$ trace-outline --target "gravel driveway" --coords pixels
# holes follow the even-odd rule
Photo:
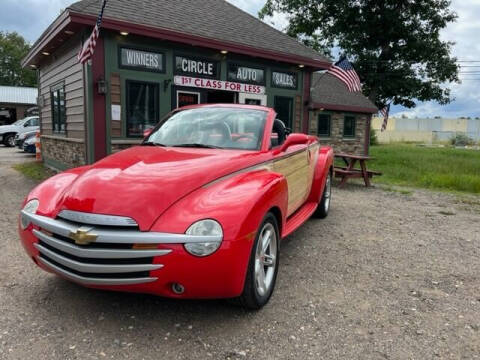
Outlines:
[[[221,301],[177,301],[136,294],[111,293],[86,289],[41,271],[24,255],[15,228],[20,201],[35,184],[10,168],[10,164],[0,162],[0,240],[2,245],[0,257],[0,359],[319,359],[480,359],[480,198],[460,198],[456,196],[419,191],[409,194],[351,186],[334,192],[333,208],[326,221],[311,220],[284,242],[276,291],[270,303],[260,312],[247,312]]]

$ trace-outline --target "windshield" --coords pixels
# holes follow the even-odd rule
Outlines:
[[[206,108],[198,108],[180,111],[174,114],[161,124],[159,128],[150,135],[144,144],[149,144],[162,146],[191,147],[201,147],[231,149],[258,150],[261,144],[267,113],[266,111],[249,109],[213,107]]]
[[[11,124],[11,125],[15,126],[19,126],[23,124],[26,120],[27,119],[20,119],[22,120],[17,120],[17,121]]]

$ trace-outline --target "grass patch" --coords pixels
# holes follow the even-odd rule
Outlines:
[[[383,176],[374,178],[374,182],[383,183],[391,185],[409,186],[439,190],[454,191],[469,193],[480,194],[480,152],[471,150],[448,148],[435,148],[421,147],[405,144],[372,146],[370,154],[376,159],[368,163],[369,168],[383,172]]]
[[[53,171],[47,168],[40,162],[29,162],[27,163],[23,163],[14,165],[13,168],[23,174],[23,175],[36,181],[42,181],[50,177],[55,174]]]

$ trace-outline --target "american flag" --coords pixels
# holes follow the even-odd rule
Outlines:
[[[361,83],[359,78],[352,65],[346,58],[342,58],[337,62],[333,66],[332,64],[331,68],[326,72],[338,78],[345,83],[347,87],[350,92],[361,91]]]
[[[390,104],[384,107],[384,108],[380,110],[380,112],[384,118],[383,124],[382,125],[381,132],[383,132],[386,130],[388,122],[390,109]]]
[[[99,36],[100,32],[100,28],[102,21],[103,15],[107,0],[103,0],[101,11],[97,19],[97,21],[92,33],[79,52],[77,56],[78,61],[82,64],[90,60],[93,55],[96,46],[96,42]]]

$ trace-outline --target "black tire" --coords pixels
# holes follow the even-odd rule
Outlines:
[[[4,137],[3,142],[6,147],[13,147],[15,146],[15,142],[14,137],[15,139],[15,134],[9,134]]]
[[[274,290],[278,272],[279,258],[279,248],[280,242],[278,224],[275,216],[269,212],[264,218],[259,228],[252,248],[243,292],[241,296],[233,301],[236,304],[251,310],[258,310],[267,304]],[[270,279],[269,285],[262,294],[259,288],[256,275],[257,253],[257,249],[261,237],[265,234],[265,230],[273,230],[274,232],[276,245],[274,250],[275,258],[272,262],[274,265],[273,271],[270,276],[264,278]],[[263,265],[260,271],[265,271],[269,272],[270,265]],[[266,256],[271,256],[266,254],[265,255],[265,262],[266,260]]]
[[[314,214],[314,217],[318,218],[323,219],[327,217],[329,212],[331,201],[331,193],[332,195],[331,189],[332,175],[330,171],[327,176],[327,178],[324,189],[322,195],[322,197]]]

